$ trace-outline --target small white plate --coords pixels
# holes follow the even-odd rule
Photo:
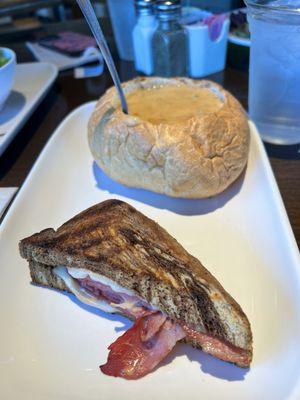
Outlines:
[[[0,112],[0,155],[2,154],[37,106],[41,101],[54,81],[58,72],[57,67],[49,63],[31,62],[33,63],[25,63],[17,64],[15,80],[12,91],[9,97]]]
[[[298,251],[277,186],[261,141],[255,128],[251,123],[251,148],[246,173],[221,195],[205,200],[174,199],[144,190],[128,188],[110,180],[95,164],[89,152],[85,128],[95,103],[89,103],[74,111],[58,128],[43,151],[5,217],[1,227],[0,246],[0,312],[1,318],[0,341],[0,376],[1,398],[6,400],[61,399],[103,400],[118,399],[126,400],[181,399],[263,399],[300,399],[300,364],[300,267]],[[57,227],[84,208],[109,198],[118,198],[128,202],[163,226],[191,253],[200,259],[244,309],[251,323],[254,337],[254,358],[250,370],[245,370],[213,358],[187,345],[179,344],[163,364],[152,373],[137,381],[130,381],[109,377],[99,372],[98,366],[104,363],[108,354],[107,347],[130,325],[127,319],[106,314],[80,304],[75,298],[55,291],[31,285],[27,263],[18,255],[18,243],[20,239],[47,227]]]
[[[97,61],[103,66],[103,60],[101,54],[97,48],[91,47],[86,49],[81,56],[77,57],[72,57],[58,52],[42,46],[37,43],[27,42],[25,43],[38,61],[44,62],[48,62],[52,64],[56,65],[59,71],[63,71],[69,69],[89,63]]]

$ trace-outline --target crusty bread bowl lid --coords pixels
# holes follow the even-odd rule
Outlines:
[[[177,86],[177,87],[186,85],[190,87],[208,89],[214,94],[215,94],[220,102],[219,106],[214,112],[206,113],[201,116],[195,116],[195,118],[199,118],[216,113],[220,111],[224,105],[226,101],[226,93],[224,93],[221,87],[217,85],[210,81],[202,80],[197,81],[187,78],[171,78],[153,77],[148,78],[141,78],[126,82],[122,85],[124,90],[125,96],[138,90],[155,89],[167,86]],[[143,120],[137,116],[127,115],[123,113],[120,103],[119,98],[115,92],[114,92],[110,100],[112,106],[115,110],[115,116],[117,113],[119,117],[124,117],[133,122],[142,121],[147,123],[152,124],[149,120]],[[189,118],[184,121],[178,121],[177,124],[185,124],[187,120],[191,120],[193,118]],[[161,123],[167,125],[166,121]]]

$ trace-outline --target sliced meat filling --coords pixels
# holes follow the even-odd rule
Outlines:
[[[219,339],[192,329],[185,325],[181,325],[188,339],[196,341],[201,347],[203,351],[211,355],[224,361],[228,361],[237,364],[242,367],[249,367],[250,357],[247,351]]]
[[[109,347],[110,350],[106,364],[100,367],[101,371],[106,374],[117,377],[122,377],[126,379],[137,379],[143,377],[155,368],[171,351],[177,342],[186,336],[180,325],[172,321],[160,312],[153,312],[143,317],[138,318],[133,326],[114,342]]]
[[[249,354],[244,350],[234,346],[219,339],[197,331],[173,321],[167,317],[162,312],[151,309],[151,306],[134,295],[130,295],[115,291],[109,286],[86,277],[82,279],[76,279],[81,288],[98,299],[105,300],[112,306],[123,314],[135,320],[135,324],[113,343],[109,347],[109,353],[107,363],[100,367],[101,371],[108,375],[122,377],[126,379],[137,379],[152,371],[170,352],[178,341],[185,337],[197,342],[202,348],[206,352],[222,360],[239,364],[240,366],[249,365]]]
[[[81,279],[76,279],[81,288],[98,299],[105,300],[112,306],[118,310],[123,314],[127,316],[132,319],[136,319],[142,316],[152,308],[145,302],[144,302],[136,296],[131,296],[125,293],[117,292],[113,290],[110,286],[104,284],[93,280],[88,277]]]

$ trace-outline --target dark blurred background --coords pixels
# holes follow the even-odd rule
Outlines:
[[[42,38],[57,34],[62,31],[69,31],[91,35],[87,26],[84,20],[75,0],[0,0],[0,46],[13,47],[16,52],[18,58],[19,43],[34,42],[38,41]],[[115,33],[111,23],[112,10],[117,14],[122,17],[124,25],[118,30],[122,32],[127,29],[129,25],[133,26],[135,17],[134,12],[134,0],[92,0],[96,13],[99,18],[112,51],[114,55],[119,53],[116,48]],[[181,0],[182,6],[191,8],[195,7],[215,13],[225,13],[238,8],[245,7],[243,0]],[[246,71],[248,70],[249,56],[249,48],[237,45],[229,42],[227,50],[227,66]],[[29,61],[32,59],[24,57],[24,49],[22,48],[23,56],[21,62]],[[125,16],[122,10],[116,11],[118,7],[123,10],[128,7]],[[120,57],[126,60],[132,60],[132,57],[127,58]],[[119,22],[116,16],[114,20]]]
[[[75,21],[82,18],[75,0],[0,0],[0,42],[4,39],[21,36],[24,38],[24,34],[28,35],[30,33],[39,31],[43,26],[64,21]],[[221,13],[244,6],[243,0],[182,0],[182,6],[197,7],[211,11],[215,13]],[[103,0],[93,0],[96,12],[99,17],[108,17],[107,1]],[[129,5],[134,0],[123,0],[123,2],[127,1]]]

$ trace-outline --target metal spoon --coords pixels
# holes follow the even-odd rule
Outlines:
[[[120,100],[122,109],[124,113],[128,114],[128,108],[124,93],[122,88],[118,74],[108,46],[93,8],[90,0],[76,0],[94,36],[103,56],[105,60],[117,90]]]

